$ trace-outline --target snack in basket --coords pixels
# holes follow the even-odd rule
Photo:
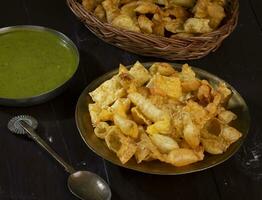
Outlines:
[[[238,118],[234,113],[226,109],[229,100],[232,94],[231,90],[223,83],[214,86],[206,80],[202,80],[196,77],[195,73],[187,63],[183,65],[181,72],[177,71],[169,63],[155,63],[147,70],[138,60],[129,70],[124,66],[120,64],[118,74],[103,83],[93,91],[89,93],[95,103],[89,104],[89,110],[95,135],[104,140],[109,149],[115,153],[123,164],[134,156],[138,163],[145,161],[157,160],[177,166],[184,166],[204,159],[204,152],[211,154],[222,154],[228,149],[230,145],[238,140],[242,135],[238,130],[230,126],[230,122]]]
[[[118,28],[136,32],[141,32],[147,34],[151,34],[168,37],[173,37],[176,35],[183,37],[187,37],[210,32],[218,28],[222,21],[226,17],[225,10],[226,0],[82,0],[82,5],[86,10],[94,13],[96,17],[103,22],[107,22]]]

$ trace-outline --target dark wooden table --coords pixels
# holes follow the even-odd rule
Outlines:
[[[90,170],[97,173],[108,181],[113,193],[113,199],[138,200],[148,199],[152,200],[161,199],[201,200],[210,199],[214,200],[227,199],[233,199],[242,200],[247,199],[262,200],[262,56],[261,52],[262,44],[262,0],[240,0],[240,17],[238,25],[234,32],[217,51],[202,59],[187,62],[216,74],[230,83],[243,95],[249,106],[252,119],[252,125],[247,139],[239,152],[225,163],[202,172],[178,176],[161,176],[139,173],[118,167],[100,158],[85,146],[77,131],[74,119],[74,111],[78,96],[87,84],[100,75],[116,67],[120,62],[124,64],[133,64],[136,60],[145,61],[155,61],[159,59],[141,57],[118,49],[103,42],[97,38],[81,24],[66,6],[65,0],[5,0],[0,3],[0,27],[22,24],[42,25],[59,30],[71,38],[79,48],[81,58],[80,67],[75,80],[63,94],[49,102],[41,105],[25,108],[0,107],[0,200],[63,200],[76,199],[68,190],[66,185],[67,173],[45,152],[40,149],[34,142],[16,136],[7,131],[6,124],[11,117],[18,114],[30,114],[40,121],[39,134],[70,163],[78,169]]]

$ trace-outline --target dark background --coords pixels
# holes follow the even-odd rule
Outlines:
[[[77,131],[74,119],[74,111],[77,99],[81,92],[88,83],[100,75],[116,67],[120,62],[124,64],[133,64],[136,60],[145,61],[155,61],[159,59],[141,57],[118,49],[103,42],[97,38],[77,20],[66,5],[65,0],[2,0],[0,4],[0,27],[22,24],[40,25],[53,28],[64,33],[72,39],[79,48],[81,58],[80,67],[75,80],[63,94],[51,101],[41,105],[25,108],[0,107],[0,200],[63,200],[76,199],[68,190],[66,185],[67,174],[47,153],[43,151],[33,142],[13,135],[7,130],[6,125],[9,119],[16,114],[29,114],[37,118],[40,122],[39,133],[61,156],[78,169],[92,170],[107,180],[113,192],[113,200],[124,199],[136,200],[145,199],[155,200],[160,199],[181,199],[186,200],[191,199],[198,200],[243,199],[262,200],[262,194],[262,94],[262,56],[261,52],[262,42],[262,0],[240,0],[240,16],[238,26],[231,36],[227,38],[217,51],[202,59],[187,62],[190,64],[204,69],[219,76],[231,84],[242,94],[249,106],[252,119],[251,128],[247,139],[239,152],[226,162],[208,170],[191,174],[178,176],[165,176],[149,175],[132,171],[115,166],[92,153],[85,145]]]

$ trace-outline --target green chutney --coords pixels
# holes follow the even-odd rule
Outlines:
[[[76,52],[56,34],[48,31],[23,29],[19,30],[15,30],[7,33],[0,33],[0,98],[6,98],[15,99],[26,98],[40,95],[52,90],[60,86],[72,77],[77,68],[78,62],[78,58]]]

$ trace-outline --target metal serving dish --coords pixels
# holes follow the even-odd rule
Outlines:
[[[70,78],[61,84],[56,86],[55,88],[39,95],[26,98],[6,98],[0,97],[0,105],[9,106],[29,106],[38,104],[43,103],[57,96],[63,92],[68,86],[70,82],[73,78],[78,68],[79,60],[79,54],[78,50],[76,46],[67,36],[62,33],[52,29],[40,26],[20,25],[18,26],[14,26],[1,28],[0,31],[0,35],[16,31],[25,30],[34,30],[52,33],[56,35],[60,39],[62,43],[72,50],[72,51],[75,55],[76,59],[76,69],[75,71]]]
[[[138,171],[151,174],[168,175],[174,175],[190,173],[207,169],[217,165],[225,161],[235,154],[239,148],[240,148],[248,133],[250,122],[249,110],[244,100],[241,96],[233,87],[226,83],[228,87],[232,90],[233,94],[230,100],[228,105],[228,109],[234,112],[238,117],[236,121],[235,119],[232,125],[236,128],[243,133],[243,136],[236,142],[229,147],[225,153],[218,155],[212,155],[206,154],[204,160],[182,167],[175,167],[169,164],[163,163],[159,161],[155,161],[143,162],[137,165],[135,158],[130,159],[126,164],[122,164],[119,160],[115,153],[109,150],[104,141],[95,136],[91,122],[88,108],[88,104],[93,102],[89,94],[87,94],[97,88],[100,84],[109,79],[118,72],[118,69],[115,70],[110,72],[103,75],[95,80],[87,86],[79,98],[76,108],[75,114],[76,122],[79,131],[82,138],[88,147],[94,152],[98,155],[107,160],[119,166]],[[193,68],[199,78],[208,80],[212,85],[217,85],[219,82],[224,81],[216,76],[198,68]],[[180,70],[181,68],[181,64],[170,63],[175,67],[173,68]],[[148,67],[152,65],[152,63],[143,63],[144,66]]]

